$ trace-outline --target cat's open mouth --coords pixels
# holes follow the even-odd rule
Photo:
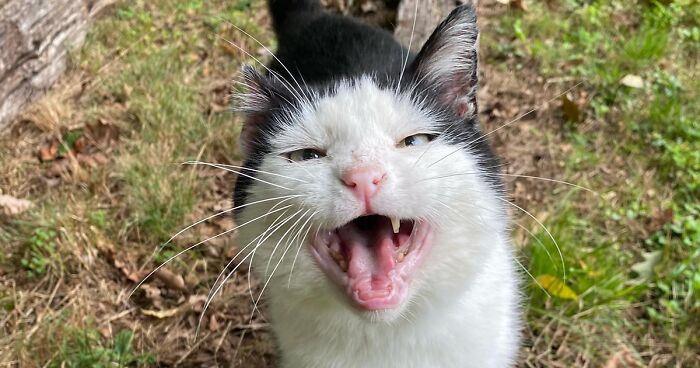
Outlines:
[[[336,229],[320,231],[313,240],[311,249],[322,270],[347,293],[353,303],[359,308],[365,310],[383,310],[397,308],[406,299],[410,283],[417,269],[428,251],[431,240],[431,228],[427,222],[411,220],[393,220],[388,217],[379,215],[361,216]]]

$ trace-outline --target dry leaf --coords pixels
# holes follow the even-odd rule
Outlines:
[[[180,275],[175,274],[164,267],[162,267],[153,275],[163,282],[167,287],[171,289],[183,291],[187,291],[187,289],[183,277]]]
[[[19,214],[27,210],[33,206],[33,203],[27,200],[23,199],[19,199],[8,195],[4,195],[0,194],[0,207],[3,213],[8,216],[15,215]]]
[[[561,97],[562,103],[562,110],[564,117],[567,121],[574,122],[579,122],[581,118],[581,110],[579,106],[572,100],[570,94],[565,94]]]
[[[629,74],[625,76],[620,80],[621,84],[631,88],[635,88],[639,89],[644,88],[645,82],[640,76]]]
[[[43,162],[55,160],[58,156],[59,146],[59,142],[53,141],[50,145],[46,146],[40,148],[38,153],[39,159]]]
[[[497,2],[502,4],[505,5],[509,5],[511,8],[518,9],[525,11],[527,10],[527,7],[524,0],[496,0]]]
[[[526,0],[511,0],[510,3],[511,8],[519,9],[525,11],[527,11],[527,7],[525,1]]]
[[[641,279],[645,280],[649,279],[653,276],[654,272],[654,267],[661,261],[663,253],[659,250],[651,252],[643,253],[642,256],[644,260],[633,265],[632,265],[631,269],[638,274]]]
[[[545,274],[546,275],[541,275],[536,278],[537,283],[545,289],[551,295],[563,299],[568,299],[573,300],[577,299],[577,295],[574,291],[564,284],[564,282],[558,278],[554,276]]]
[[[172,308],[174,309],[162,310],[153,310],[143,309],[141,310],[142,314],[146,315],[147,316],[151,316],[156,318],[161,319],[172,317],[176,315],[180,312],[180,308]]]
[[[624,347],[620,351],[616,352],[613,356],[610,357],[603,367],[606,368],[637,368],[642,366],[635,358],[633,354],[630,350]]]

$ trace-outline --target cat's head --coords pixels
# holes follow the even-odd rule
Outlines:
[[[307,86],[302,82],[261,75],[249,68],[244,71],[249,91],[241,100],[247,119],[241,135],[246,161],[235,190],[236,219],[240,227],[241,258],[248,255],[270,296],[283,295],[289,301],[304,300],[307,305],[344,305],[363,314],[392,319],[404,311],[411,302],[438,297],[473,276],[485,246],[503,231],[503,210],[498,199],[500,188],[496,161],[478,127],[476,98],[477,78],[477,22],[471,7],[458,7],[437,29],[402,74],[390,76],[365,76],[324,86]]]

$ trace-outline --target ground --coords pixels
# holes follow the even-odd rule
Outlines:
[[[275,46],[262,0],[201,1],[137,0],[116,6],[96,24],[83,48],[72,53],[72,68],[62,81],[0,135],[0,240],[4,246],[0,259],[0,366],[220,366],[273,367],[276,349],[263,312],[253,315],[247,265],[243,264],[202,315],[211,286],[236,250],[235,232],[227,233],[177,257],[129,296],[139,279],[189,246],[234,227],[231,217],[217,216],[189,229],[159,250],[179,229],[229,207],[234,173],[203,166],[179,165],[189,159],[235,165],[240,161],[236,145],[241,121],[229,111],[229,89],[243,64],[270,58],[261,46],[235,28],[242,28],[266,45]],[[698,65],[700,50],[700,5],[692,1],[637,2],[557,0],[542,2],[482,0],[479,6],[481,36],[480,113],[485,130],[503,161],[512,207],[514,241],[527,297],[522,367],[700,367],[700,204],[700,115]],[[328,6],[390,28],[395,16],[396,1],[328,1]]]

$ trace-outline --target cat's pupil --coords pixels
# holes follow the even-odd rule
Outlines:
[[[302,153],[302,158],[303,160],[307,160],[316,159],[320,157],[319,154],[315,151],[311,149],[304,149]]]
[[[417,140],[415,136],[410,136],[405,139],[405,144],[406,146],[410,146],[415,145],[416,141]]]

